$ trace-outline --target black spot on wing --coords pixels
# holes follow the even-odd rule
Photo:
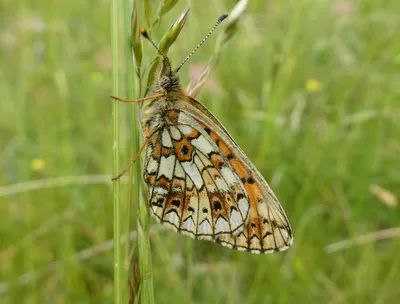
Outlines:
[[[247,178],[247,183],[251,184],[255,183],[255,181],[251,176]]]
[[[238,193],[237,196],[237,201],[238,201],[246,196],[243,195],[245,194],[239,193]]]
[[[152,203],[152,205],[159,207],[163,207],[163,204],[165,199],[163,196],[162,198],[158,198],[157,201]]]
[[[185,145],[183,145],[181,149],[182,154],[187,155],[188,155],[189,151],[188,147]]]
[[[173,205],[178,208],[180,207],[180,200],[176,199],[172,200],[171,204],[172,202],[172,206]]]
[[[222,206],[220,202],[221,201],[215,200],[214,203],[214,209],[215,211],[219,211],[222,210]]]

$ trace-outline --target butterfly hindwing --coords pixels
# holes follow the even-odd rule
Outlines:
[[[249,210],[249,202],[245,190],[238,176],[234,174],[231,165],[201,126],[192,118],[182,113],[177,114],[186,121],[176,120],[175,124],[167,124],[150,138],[146,153],[146,157],[144,169],[144,177],[149,187],[149,202],[153,213],[159,221],[169,224],[177,230],[196,238],[213,240],[220,235],[234,235],[239,233],[247,221]]]

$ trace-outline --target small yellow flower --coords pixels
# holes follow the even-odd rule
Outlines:
[[[44,160],[39,158],[34,158],[36,159],[32,159],[30,163],[30,166],[32,170],[38,172],[43,170],[45,166],[45,162]]]
[[[308,79],[306,83],[306,90],[311,93],[320,92],[323,86],[322,82],[319,81],[315,79]]]

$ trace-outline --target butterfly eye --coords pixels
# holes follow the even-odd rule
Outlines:
[[[166,89],[168,89],[171,85],[171,78],[167,76],[162,76],[161,80],[160,78],[160,83],[159,83],[161,88]]]

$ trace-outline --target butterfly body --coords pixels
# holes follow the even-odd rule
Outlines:
[[[277,199],[264,179],[219,121],[200,103],[186,94],[185,90],[180,86],[178,76],[172,71],[169,59],[165,56],[161,61],[155,75],[155,83],[151,89],[152,93],[163,96],[144,102],[141,108],[141,123],[147,143],[144,161],[143,177],[148,186],[148,201],[153,214],[161,223],[165,223],[180,232],[195,238],[215,241],[231,248],[258,253],[267,253],[286,249],[292,244],[292,232],[285,214]]]
[[[166,123],[165,119],[167,118],[166,113],[174,108],[177,100],[179,100],[186,95],[185,94],[183,89],[179,83],[179,77],[171,70],[171,66],[168,58],[167,57],[162,61],[161,61],[155,75],[156,80],[151,89],[151,93],[163,93],[163,96],[150,100],[145,101],[142,105],[141,110],[141,120],[142,128],[147,128],[150,133],[162,128]]]

